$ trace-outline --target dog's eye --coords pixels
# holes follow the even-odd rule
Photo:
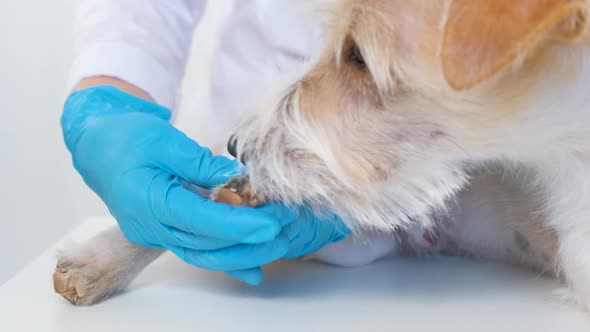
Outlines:
[[[360,49],[356,43],[355,42],[351,42],[348,47],[348,49],[346,53],[346,60],[351,64],[360,69],[366,69],[366,63],[362,53]]]

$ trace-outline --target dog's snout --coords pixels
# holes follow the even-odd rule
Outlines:
[[[227,150],[230,155],[236,158],[237,158],[237,140],[235,136],[233,134],[228,141],[227,146]]]

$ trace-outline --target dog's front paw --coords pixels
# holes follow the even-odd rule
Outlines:
[[[98,302],[112,294],[119,289],[120,281],[116,280],[114,271],[109,271],[103,268],[96,258],[89,255],[87,256],[69,257],[65,256],[60,258],[53,274],[53,281],[55,291],[60,294],[71,303],[75,305],[89,305]]]
[[[96,236],[86,243],[77,245],[72,244],[58,254],[58,262],[53,275],[54,290],[75,305],[88,305],[96,303],[124,289],[145,267],[162,254],[166,250],[162,249],[140,247],[127,241],[119,227],[115,226]]]
[[[561,302],[566,303],[575,309],[584,312],[590,312],[590,308],[588,305],[589,302],[585,299],[579,294],[574,291],[571,288],[565,287],[557,289],[553,290],[553,295],[557,297]]]

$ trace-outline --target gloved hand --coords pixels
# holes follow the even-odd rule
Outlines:
[[[276,239],[274,244],[269,243],[269,247],[274,248],[280,248],[284,247],[285,235],[289,242],[285,252],[281,257],[283,259],[293,259],[306,255],[315,253],[326,245],[331,243],[340,241],[349,235],[351,231],[343,222],[343,221],[333,213],[321,212],[318,216],[308,207],[289,208],[284,205],[276,203],[272,203],[264,206],[268,212],[283,222],[284,226],[281,237]],[[243,271],[229,272],[227,273],[239,279],[248,278],[260,282],[263,276],[261,268],[249,269],[246,277]],[[204,255],[202,256],[192,256],[188,260],[199,260],[206,264],[213,264],[210,260],[211,256]]]
[[[169,124],[171,112],[165,108],[109,86],[99,86],[74,93],[67,100],[61,120],[65,143],[72,155],[74,166],[86,183],[102,199],[118,222],[122,231],[131,242],[142,246],[167,248],[184,260],[205,269],[227,271],[245,270],[233,274],[245,282],[258,283],[262,276],[258,267],[281,257],[288,251],[289,240],[281,228],[295,219],[281,220],[272,207],[251,208],[230,206],[213,202],[189,191],[181,185],[181,180],[206,188],[216,187],[244,171],[237,162],[220,156],[213,156],[209,150],[200,146]]]
[[[292,259],[317,252],[327,244],[340,241],[349,235],[351,231],[337,215],[323,211],[318,215],[308,207],[300,208],[295,211],[290,211],[293,213],[291,219],[286,219],[288,223],[283,230],[286,234],[289,240],[289,248],[287,252],[282,258],[287,259]]]

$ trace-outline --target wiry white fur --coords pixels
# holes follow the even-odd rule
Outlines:
[[[301,94],[310,87],[306,82],[295,84],[274,108],[266,108],[247,120],[238,130],[238,150],[246,155],[254,192],[265,198],[281,200],[294,204],[308,204],[328,207],[343,217],[352,226],[385,230],[403,229],[417,219],[427,227],[432,224],[432,215],[445,210],[447,200],[467,184],[465,163],[484,165],[490,162],[503,162],[507,165],[525,165],[527,178],[535,179],[528,184],[540,198],[547,218],[546,225],[557,232],[559,240],[558,261],[562,274],[585,304],[590,304],[590,49],[587,41],[575,45],[559,42],[546,44],[542,57],[535,66],[523,69],[527,59],[524,54],[507,70],[470,91],[462,92],[436,90],[436,84],[422,84],[423,89],[399,97],[391,88],[396,82],[384,82],[383,72],[395,71],[400,64],[393,61],[384,67],[383,56],[373,45],[364,45],[361,38],[361,46],[382,102],[382,112],[362,100],[348,110],[325,110],[338,115],[336,123],[318,119],[300,105]],[[373,166],[377,166],[384,177],[376,179]],[[360,172],[350,171],[351,165]],[[440,139],[432,138],[441,132]]]
[[[398,169],[396,178],[386,182],[360,181],[344,169],[337,157],[340,152],[332,149],[324,132],[320,130],[299,110],[298,93],[300,87],[296,85],[283,97],[272,112],[263,111],[246,120],[238,130],[238,151],[246,155],[254,192],[265,200],[278,200],[295,205],[308,204],[320,208],[327,207],[342,216],[352,226],[359,224],[364,228],[371,228],[388,231],[393,231],[401,225],[407,225],[418,219],[425,223],[430,223],[432,214],[445,210],[445,201],[466,184],[467,177],[461,164],[432,158],[431,162]],[[388,137],[389,131],[401,125],[382,125],[392,121],[384,118],[376,120],[370,139],[380,135]],[[389,165],[391,160],[399,158],[399,149],[384,147],[381,154],[371,156],[383,161],[374,163]],[[369,142],[357,140],[355,149],[360,152],[365,150]],[[420,129],[401,121],[405,127],[399,131],[407,132]],[[410,147],[402,147],[403,152],[413,153]],[[358,160],[359,167],[364,167],[362,160]]]

